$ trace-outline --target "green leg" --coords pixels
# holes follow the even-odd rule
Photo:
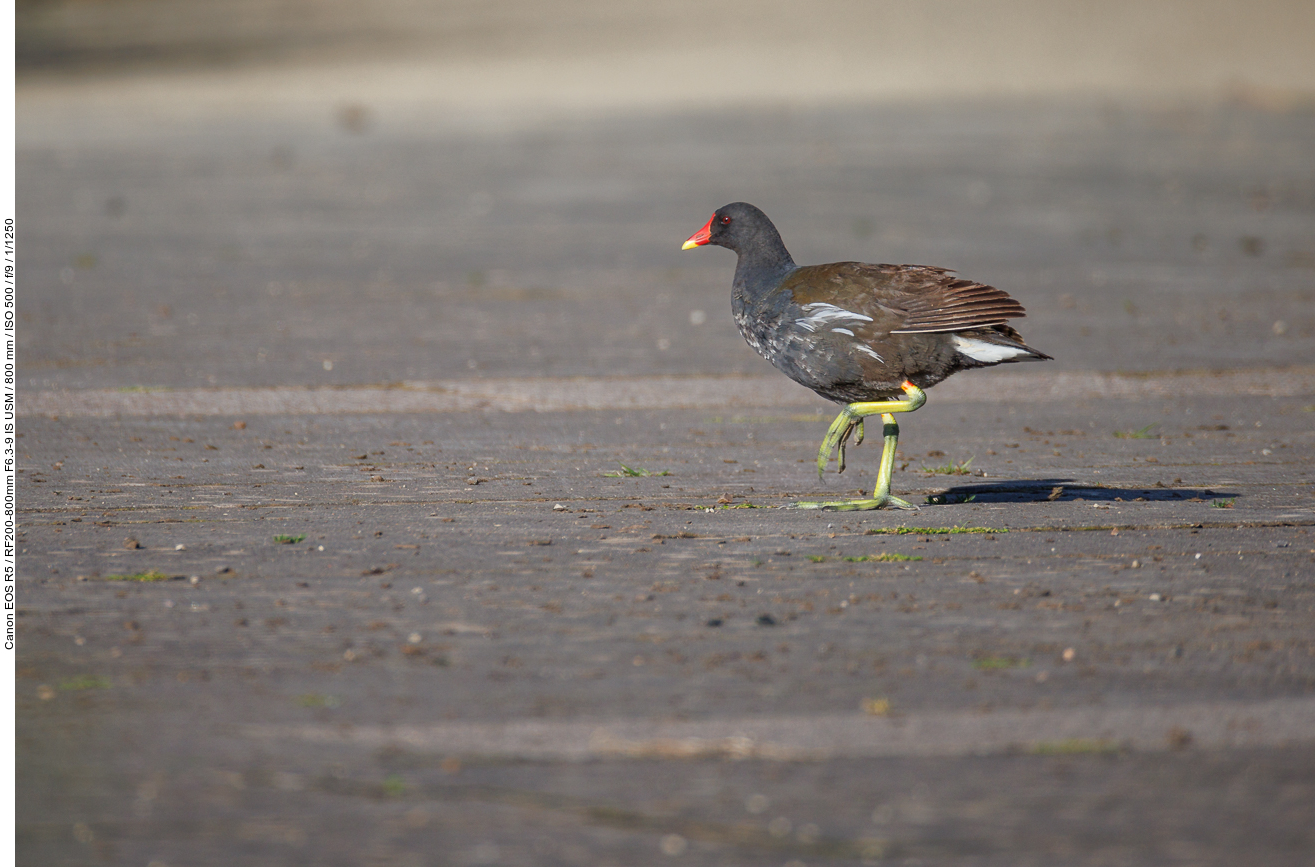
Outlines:
[[[839,472],[844,470],[844,444],[855,430],[861,431],[855,443],[861,442],[862,419],[867,416],[880,414],[882,418],[884,443],[876,486],[871,499],[822,502],[802,502],[794,504],[796,508],[844,511],[857,510],[869,510],[887,507],[916,510],[917,506],[889,495],[899,431],[893,413],[915,411],[925,403],[926,397],[924,391],[907,382],[902,386],[909,400],[853,403],[845,407],[831,425],[823,441],[818,460],[819,478],[833,450],[837,452]]]

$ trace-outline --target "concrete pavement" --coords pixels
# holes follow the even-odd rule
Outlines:
[[[20,453],[19,843],[25,862],[48,864],[1020,864],[1305,864],[1315,844],[1315,644],[1315,433],[1315,204],[1309,112],[1199,103],[1162,107],[1067,100],[578,113],[480,123],[377,103],[300,103],[280,118],[199,99],[185,124],[131,95],[107,103],[98,84],[62,83],[20,104]],[[921,513],[813,514],[777,508],[795,499],[871,487],[876,446],[851,449],[849,471],[819,484],[810,464],[833,408],[768,371],[736,335],[727,310],[731,254],[676,249],[716,206],[742,197],[766,208],[798,260],[921,261],[1007,288],[1030,309],[1019,329],[1055,363],[955,376],[904,420],[895,492],[925,504]]]

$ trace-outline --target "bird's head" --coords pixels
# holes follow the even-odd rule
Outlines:
[[[764,235],[779,238],[774,226],[764,213],[753,205],[742,202],[735,202],[717,209],[708,222],[683,243],[682,250],[712,244],[740,252],[752,241]]]

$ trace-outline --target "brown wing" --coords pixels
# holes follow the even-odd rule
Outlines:
[[[928,266],[872,264],[853,262],[801,267],[782,286],[789,290],[799,305],[821,299],[874,318],[874,326],[893,334],[952,332],[1000,325],[1011,319],[1026,316],[1023,306],[1004,292],[993,287],[959,278],[947,269]]]

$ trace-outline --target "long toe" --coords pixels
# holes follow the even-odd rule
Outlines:
[[[815,502],[798,502],[791,504],[790,508],[806,510],[839,511],[862,511],[884,509],[895,509],[907,511],[920,511],[919,507],[899,498],[891,496],[880,498],[871,498],[851,500]]]

